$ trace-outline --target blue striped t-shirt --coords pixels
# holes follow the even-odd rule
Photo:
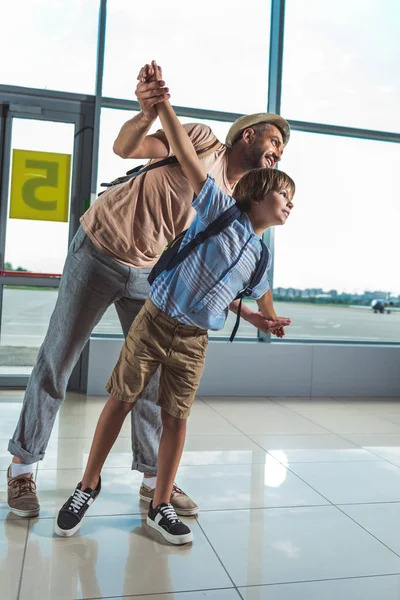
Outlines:
[[[261,255],[261,237],[254,233],[250,219],[245,212],[241,216],[219,234],[208,239],[193,250],[188,257],[169,272],[163,271],[154,282],[150,291],[150,298],[156,306],[181,323],[197,326],[204,329],[218,330],[224,327],[230,304],[241,290],[247,287],[255,270]],[[197,214],[181,243],[181,249],[199,232],[203,230],[223,212],[235,203],[234,199],[218,188],[213,178],[208,176],[199,195],[193,199],[192,205]],[[266,270],[260,283],[254,288],[252,296],[255,300],[262,297],[270,287]],[[270,255],[268,269],[271,263]]]

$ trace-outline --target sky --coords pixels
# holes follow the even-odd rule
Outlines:
[[[274,286],[301,288],[316,287],[353,292],[374,289],[400,293],[398,234],[400,207],[397,175],[400,162],[400,145],[294,131],[280,166],[296,180],[295,209],[286,225],[276,229]],[[155,57],[164,67],[164,75],[171,90],[173,104],[240,113],[265,111],[267,104],[270,1],[249,0],[246,5],[248,20],[243,19],[243,2],[203,0],[200,12],[195,4],[174,0],[167,3],[156,0],[147,8],[127,0],[109,0],[103,95],[133,99],[137,72],[141,65]],[[287,0],[286,9],[282,103],[282,115],[290,119],[400,132],[400,71],[398,67],[400,18],[400,4],[395,0],[338,0],[334,3],[315,0]],[[0,63],[0,83],[91,94],[94,93],[98,0],[19,0],[2,8],[2,15],[9,23],[18,19],[19,28],[2,28],[0,52],[13,58]],[[7,225],[6,260],[34,271],[60,273],[67,249],[68,224],[12,220]],[[70,125],[16,120],[13,129],[13,148],[72,153],[73,133]],[[124,173],[136,162],[124,161],[113,154],[111,147],[121,125],[133,114],[121,110],[102,109],[99,163],[99,181]],[[229,124],[216,122],[211,124],[216,135],[223,140]]]

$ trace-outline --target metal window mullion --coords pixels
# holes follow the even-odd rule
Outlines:
[[[11,155],[11,145],[12,123],[12,119],[9,114],[7,105],[3,105],[2,110],[0,137],[1,142],[0,155],[0,174],[1,178],[0,193],[0,270],[3,270],[5,261],[5,244],[7,221],[8,197]]]
[[[173,105],[174,110],[178,116],[193,118],[205,119],[229,122],[232,122],[244,114],[242,113],[234,113],[209,109],[203,109],[194,107],[190,107]],[[138,101],[108,97],[102,97],[102,107],[114,109],[134,111],[138,111],[142,110]]]
[[[96,192],[98,168],[99,143],[100,131],[100,122],[102,103],[102,94],[104,67],[106,24],[107,0],[100,0],[99,15],[97,49],[96,74],[96,88],[95,95],[93,137],[91,176],[91,196],[93,200],[97,196]]]
[[[383,141],[399,143],[400,141],[400,132],[387,132],[383,131],[349,127],[337,125],[333,125],[309,122],[289,120],[290,127],[294,131],[299,131],[319,134],[332,135],[343,137],[349,137],[377,141]]]
[[[269,63],[268,96],[268,112],[280,114],[282,85],[283,57],[284,24],[285,0],[271,0],[271,13]]]
[[[280,114],[281,103],[282,83],[283,57],[284,22],[285,0],[271,0],[271,20],[270,39],[269,62],[268,95],[268,103],[267,110],[271,113]],[[274,271],[275,235],[274,228],[269,228],[263,237],[265,242],[271,251],[272,257],[269,275],[271,290],[273,289]],[[271,342],[271,334],[266,334],[258,329],[258,340],[265,342]]]

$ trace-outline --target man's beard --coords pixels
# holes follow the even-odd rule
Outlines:
[[[250,170],[258,168],[265,168],[263,157],[264,157],[264,152],[260,144],[250,148],[244,158],[244,165],[246,170]]]

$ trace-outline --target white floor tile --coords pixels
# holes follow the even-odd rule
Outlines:
[[[247,508],[257,508],[275,506],[304,506],[328,504],[327,501],[272,457],[267,457],[265,464],[241,465],[218,465],[190,467],[180,467],[178,473],[179,485],[197,502],[201,511],[212,510]]]
[[[0,521],[0,596],[1,600],[16,600],[21,574],[28,527],[28,520],[18,519],[16,520],[8,518]]]
[[[383,460],[376,462],[308,463],[293,463],[290,469],[326,498],[334,504],[380,502],[395,502],[400,500],[400,468]]]
[[[59,538],[53,535],[54,523],[53,519],[40,519],[33,523],[28,540],[20,600],[64,600],[161,593],[202,589],[206,574],[209,589],[233,586],[207,540],[195,520],[190,519],[195,541],[191,544],[178,547],[166,543],[161,536],[152,530],[138,516],[108,517],[86,519],[85,533],[69,538]]]
[[[200,523],[210,541],[236,585],[243,586],[306,581],[331,578],[358,577],[369,575],[400,573],[400,559],[383,545],[333,506],[320,507],[213,512],[202,513]]]
[[[259,445],[279,460],[283,459],[289,464],[297,462],[321,462],[374,461],[379,460],[379,457],[365,450],[335,434],[326,435],[287,435],[249,436]]]
[[[265,463],[267,453],[245,435],[241,434],[233,436],[225,435],[218,436],[212,435],[205,436],[197,435],[188,436],[186,440],[185,446],[181,461],[181,466],[237,464],[254,464]]]
[[[187,427],[187,435],[210,435],[210,431],[214,435],[239,435],[241,432],[225,418],[219,414],[213,409],[202,402],[196,400],[191,411],[191,415],[188,420]]]
[[[400,460],[400,434],[346,434],[345,436],[348,440],[366,450],[386,460],[395,462]]]
[[[400,576],[392,576],[371,577],[293,584],[289,584],[265,586],[260,586],[249,588],[240,588],[240,592],[244,600],[336,600],[340,599],[347,600],[398,600],[400,597]]]
[[[231,403],[224,401],[213,401],[212,406],[234,426],[240,431],[248,435],[275,434],[324,434],[328,433],[324,428],[314,423],[310,420],[290,410],[283,406],[265,404],[266,401],[258,400],[256,402],[244,401],[238,401]]]
[[[127,597],[113,598],[108,600],[240,600],[240,594],[234,589],[214,590],[206,590],[191,592],[186,592],[174,594],[165,594],[132,596]]]
[[[374,415],[358,414],[350,414],[338,413],[338,414],[318,412],[304,412],[303,416],[309,419],[316,424],[327,429],[331,433],[344,434],[351,433],[355,434],[368,433],[400,433],[400,424],[396,424]]]
[[[400,495],[399,502],[394,503],[353,505],[354,506],[345,505],[340,507],[344,512],[350,516],[363,527],[369,531],[392,550],[400,556],[400,539],[399,535],[400,527]]]
[[[289,409],[300,414],[307,412],[330,413],[334,412],[347,414],[351,412],[354,413],[358,413],[362,410],[361,406],[356,407],[345,405],[345,404],[331,398],[311,398],[307,399],[301,398],[271,398],[278,405]]]
[[[400,412],[391,412],[387,411],[389,412],[383,412],[385,413],[381,416],[385,417],[383,418],[395,424],[400,425]]]

